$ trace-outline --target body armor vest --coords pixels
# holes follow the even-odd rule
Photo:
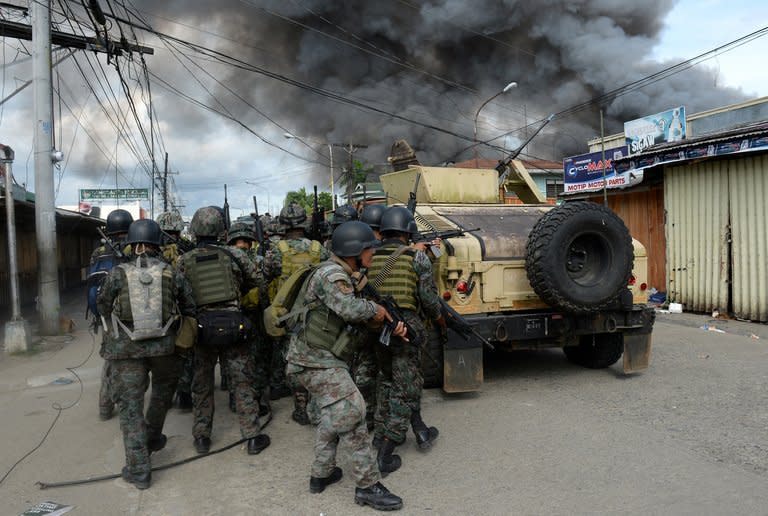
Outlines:
[[[392,296],[400,308],[417,311],[418,307],[417,291],[418,287],[418,277],[413,267],[413,257],[415,253],[412,249],[407,249],[397,258],[388,274],[381,285],[377,289],[382,296]],[[389,256],[398,249],[400,245],[387,245],[376,250],[368,273],[369,281],[374,281],[382,270]]]
[[[146,260],[139,257],[135,264],[122,264],[117,266],[124,271],[126,278],[126,285],[118,295],[112,315],[112,320],[115,333],[120,326],[133,341],[167,336],[170,328],[179,316],[174,302],[172,287],[173,277],[170,265],[155,259]]]
[[[298,252],[289,245],[288,241],[284,240],[280,240],[276,245],[281,254],[281,267],[282,271],[280,277],[271,283],[269,287],[269,294],[270,300],[274,299],[275,295],[285,281],[296,271],[307,266],[320,263],[321,259],[322,245],[318,242],[313,240],[308,251],[302,252]]]
[[[350,360],[356,349],[358,341],[352,338],[349,332],[344,329],[348,326],[343,319],[319,301],[315,301],[306,306],[306,290],[314,275],[314,271],[307,279],[298,295],[294,307],[307,306],[307,311],[302,315],[304,326],[304,335],[308,346],[315,349],[320,349],[328,351],[341,360],[346,362]]]
[[[199,248],[190,252],[189,257],[185,259],[186,275],[191,285],[196,305],[199,307],[216,303],[221,303],[239,300],[240,296],[232,268],[232,260],[224,251],[214,248]]]

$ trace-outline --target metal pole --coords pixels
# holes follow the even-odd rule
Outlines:
[[[53,335],[58,333],[60,309],[57,242],[52,153],[53,149],[52,130],[52,91],[50,15],[50,0],[39,0],[32,3],[31,12],[33,36],[33,76],[35,128],[34,134],[35,204],[35,215],[39,273],[38,305],[39,319],[39,333],[43,335]]]
[[[5,181],[5,197],[7,225],[9,263],[9,269],[12,311],[12,320],[16,321],[21,318],[18,277],[17,244],[15,221],[15,201],[13,197],[12,164],[14,157],[14,152],[10,147],[2,146],[3,155],[0,159],[0,163],[4,165]]]
[[[603,196],[604,206],[608,207],[607,194],[606,165],[605,156],[605,144],[603,111],[601,108],[600,113],[601,141],[602,163],[603,185]]]
[[[166,152],[165,155],[164,167],[163,186],[163,202],[164,212],[168,212],[168,193],[167,188],[168,166],[168,152]]]
[[[333,148],[332,144],[328,144],[330,159],[330,187],[332,199],[332,208],[334,211],[336,207],[335,194],[334,180],[333,157],[332,148]]]

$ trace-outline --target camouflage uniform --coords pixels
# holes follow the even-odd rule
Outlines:
[[[124,442],[127,468],[132,475],[148,474],[151,469],[147,444],[149,439],[158,438],[161,434],[167,411],[170,407],[179,373],[180,361],[175,352],[175,335],[152,339],[132,341],[122,329],[118,330],[118,337],[114,336],[115,329],[110,327],[109,333],[105,333],[100,355],[110,363],[110,380],[113,386],[113,396],[118,406]],[[109,322],[115,302],[123,291],[128,288],[126,272],[115,266],[105,280],[98,297],[98,309]],[[183,315],[195,316],[195,306],[189,283],[174,270],[171,285],[171,295]],[[150,372],[152,377],[152,388],[149,407],[144,415],[144,396],[149,384]],[[156,310],[160,310],[160,299],[149,299],[159,304]]]
[[[253,336],[249,345],[251,354],[253,358],[253,376],[252,381],[259,400],[269,385],[269,370],[271,355],[271,341],[264,331],[262,314],[263,308],[262,304],[266,302],[265,296],[259,291],[258,301],[258,305],[252,306],[246,303],[243,304],[243,312],[253,321],[255,330]],[[256,248],[252,247],[245,252],[260,272],[263,268],[263,262],[264,258],[258,254]],[[251,298],[251,302],[256,301]]]
[[[99,411],[101,419],[111,419],[115,402],[112,395],[110,362],[105,360],[103,364],[101,376],[99,396]],[[89,267],[94,265],[100,256],[107,254],[112,253],[112,249],[103,243],[92,252],[89,262]],[[131,250],[130,246],[124,246],[122,242],[118,242],[115,247],[123,247],[122,252],[124,256],[129,256]],[[103,349],[105,336],[103,336],[101,348]],[[97,327],[100,325],[100,321],[94,321]],[[120,261],[116,260],[115,265]]]
[[[375,421],[378,369],[378,360],[374,343],[378,342],[379,332],[374,333],[370,333],[365,340],[365,344],[358,351],[352,361],[351,372],[354,381],[365,400],[366,406],[366,421],[369,431],[373,431]]]
[[[432,265],[426,254],[421,251],[408,250],[399,257],[396,263],[410,265],[412,282],[406,281],[395,273],[389,275],[378,290],[382,295],[393,294],[398,299],[397,291],[406,302],[399,301],[403,316],[417,335],[410,335],[408,344],[394,338],[390,347],[375,346],[380,370],[376,392],[377,405],[375,417],[375,436],[379,438],[386,437],[395,443],[402,443],[405,439],[412,412],[420,411],[421,394],[423,379],[420,363],[420,346],[425,342],[426,332],[422,321],[417,312],[420,308],[429,319],[439,319],[441,312],[437,289],[433,278]],[[375,280],[377,266],[386,261],[386,257],[403,244],[398,239],[384,240],[384,245],[377,250],[369,274],[371,281]]]
[[[365,405],[361,394],[350,377],[347,364],[326,350],[309,347],[303,322],[292,330],[287,356],[287,370],[310,394],[321,411],[315,439],[315,459],[311,468],[311,477],[328,478],[336,465],[336,452],[338,447],[349,450],[352,474],[358,487],[367,488],[379,481],[380,476],[365,426]],[[347,323],[357,324],[372,318],[376,312],[376,304],[355,296],[348,267],[334,260],[321,264],[306,284],[305,304],[316,302],[327,307]]]
[[[258,401],[252,381],[254,364],[248,343],[236,343],[221,349],[211,347],[198,339],[195,349],[195,369],[192,387],[194,410],[193,437],[198,438],[210,438],[214,412],[214,370],[218,358],[227,369],[230,380],[230,389],[234,389],[236,407],[242,438],[253,438],[259,434]],[[245,252],[235,247],[225,246],[234,259],[231,263],[234,280],[240,292],[246,292],[263,284],[261,274]],[[232,301],[205,305],[198,308],[199,313],[211,310],[236,312],[240,310],[240,297]],[[181,256],[179,260],[179,270],[184,274],[190,262],[202,251],[200,247]]]
[[[301,255],[300,260],[307,265],[319,263],[326,260],[331,256],[328,250],[317,244],[313,245],[313,241],[306,238],[294,238],[279,241],[271,245],[265,256],[263,267],[267,278],[274,280],[271,290],[273,296],[282,284],[297,268],[296,263],[291,263],[293,258]],[[305,412],[308,400],[305,394],[293,380],[285,377],[285,369],[286,365],[285,356],[288,341],[288,337],[280,339],[274,339],[269,367],[270,371],[270,385],[274,390],[286,384],[296,395],[297,409]]]

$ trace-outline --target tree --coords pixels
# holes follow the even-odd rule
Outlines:
[[[313,212],[314,200],[314,191],[307,192],[306,188],[302,187],[297,191],[289,191],[286,195],[283,206],[287,206],[291,202],[295,202],[302,206],[308,214]],[[330,192],[318,192],[318,206],[321,211],[330,211],[332,208],[332,198]]]
[[[346,187],[349,183],[349,189],[352,190],[359,184],[365,182],[368,176],[374,172],[374,167],[367,164],[359,160],[354,160],[353,164],[353,168],[351,176],[345,171],[340,180],[340,183]]]

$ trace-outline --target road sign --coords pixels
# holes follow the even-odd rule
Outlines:
[[[131,189],[80,189],[80,201],[97,200],[147,200],[149,197],[149,192],[147,188],[135,188]]]

